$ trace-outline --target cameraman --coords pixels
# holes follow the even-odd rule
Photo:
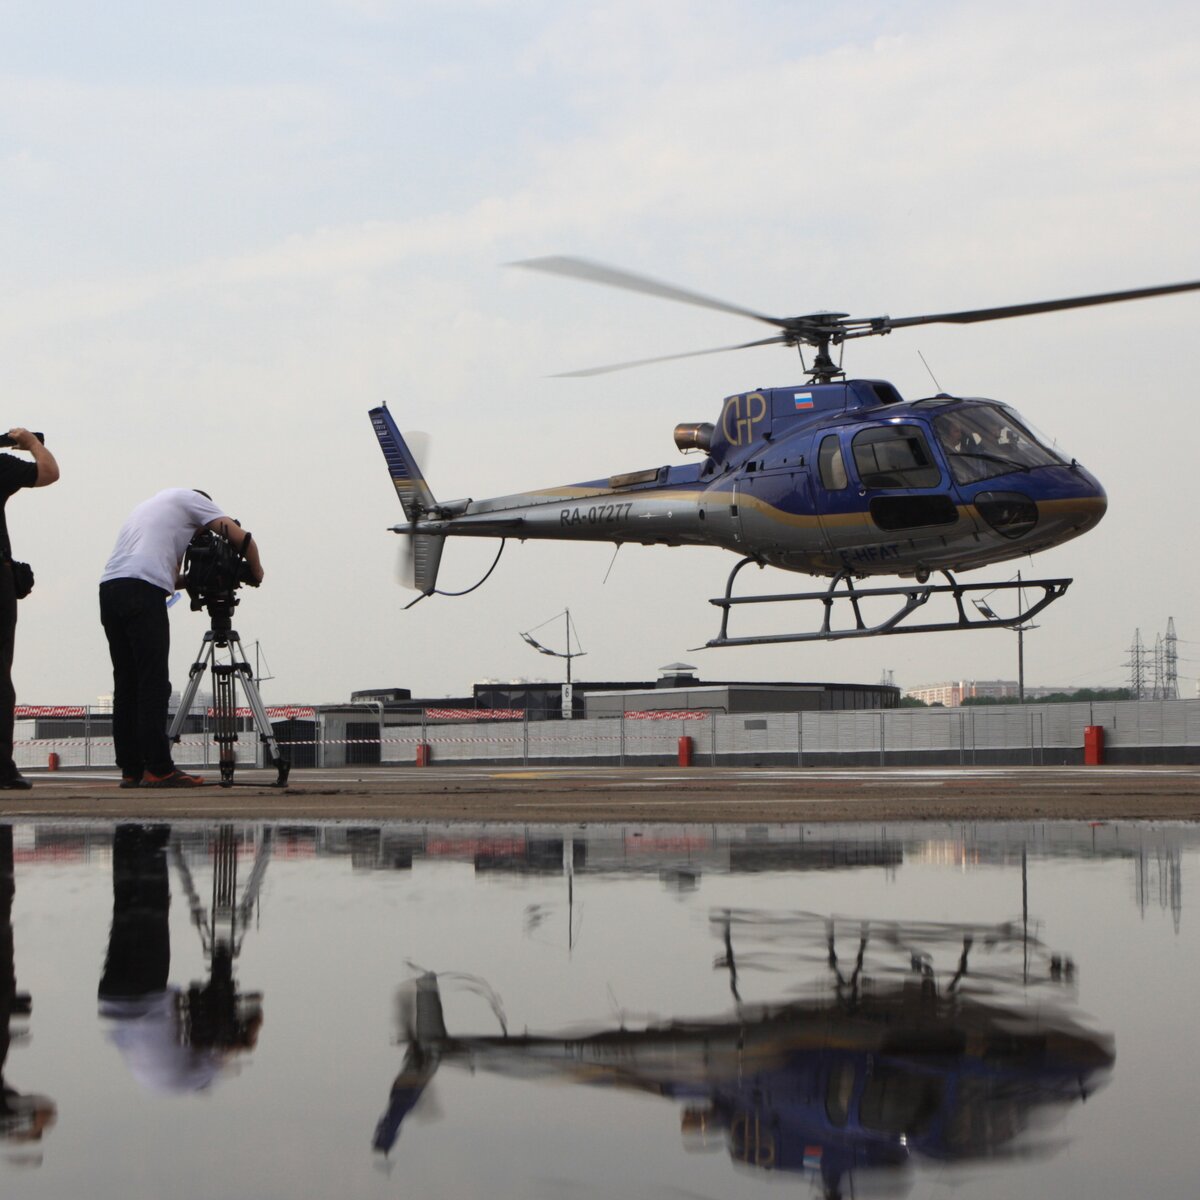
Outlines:
[[[48,486],[59,479],[59,469],[56,460],[37,435],[23,428],[9,429],[7,436],[0,443],[29,453],[34,461],[28,462],[7,454],[0,454],[0,790],[28,789],[32,786],[17,770],[13,757],[13,736],[15,692],[11,676],[17,619],[17,595],[14,582],[12,553],[4,509],[8,498],[22,488]]]
[[[100,611],[113,665],[113,733],[117,763],[122,773],[121,787],[186,787],[202,785],[203,778],[177,770],[172,760],[167,733],[170,634],[166,602],[180,582],[179,574],[184,553],[195,533],[207,528],[227,538],[239,549],[244,542],[249,581],[256,586],[264,578],[256,542],[233,519],[222,513],[205,492],[174,487],[160,492],[135,508],[121,529],[100,582]]]

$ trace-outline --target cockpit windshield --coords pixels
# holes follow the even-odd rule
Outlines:
[[[973,404],[946,412],[934,418],[933,425],[947,459],[952,474],[957,484],[967,484],[1009,473],[1060,464],[1065,460],[1038,440],[1012,410],[1001,405]]]

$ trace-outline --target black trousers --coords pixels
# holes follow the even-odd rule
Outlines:
[[[174,770],[167,733],[168,708],[170,693],[169,668],[170,628],[163,590],[140,579],[116,579],[100,584],[100,611],[113,665],[113,733],[117,763],[124,776],[140,777],[145,769],[160,775]]]
[[[11,675],[14,653],[18,603],[15,596],[11,563],[0,560],[0,779],[8,779],[18,773],[13,758],[15,691]]]
[[[110,937],[98,993],[101,999],[130,999],[166,990],[170,965],[169,916],[170,892],[166,849],[170,833],[169,825],[119,825],[114,832],[112,862],[113,886],[113,912]]]

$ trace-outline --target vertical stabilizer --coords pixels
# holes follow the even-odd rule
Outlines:
[[[445,540],[444,536],[436,534],[415,534],[411,536],[412,550],[413,587],[426,595],[431,594],[435,589],[440,560]]]
[[[372,1141],[375,1151],[387,1155],[399,1137],[403,1122],[416,1106],[435,1073],[441,1060],[441,1042],[447,1038],[436,974],[427,973],[415,981],[413,989],[406,998],[412,1006],[405,1020],[408,1046],[400,1071],[393,1083],[385,1112],[377,1123]]]
[[[372,424],[387,464],[395,490],[407,519],[411,521],[434,508],[436,503],[420,469],[386,406],[381,406],[369,411]]]
[[[446,1040],[448,1035],[445,1024],[439,986],[436,974],[432,972],[426,972],[415,981],[415,1040],[425,1044]]]

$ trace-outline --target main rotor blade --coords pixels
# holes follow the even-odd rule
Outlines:
[[[892,329],[927,323],[972,323],[1098,305],[1195,290],[1200,290],[1200,281],[1190,282],[1023,304],[900,318],[881,317],[871,320],[871,329],[850,336],[867,336],[872,333],[885,333]]]
[[[584,280],[751,318],[786,329],[790,326],[786,319],[774,317],[633,273],[588,260],[567,256],[550,256],[513,262],[508,265]]]
[[[787,343],[791,340],[785,333],[767,338],[734,345],[654,357],[566,372],[558,373],[550,377],[559,378],[593,376],[663,362],[773,344]]]

